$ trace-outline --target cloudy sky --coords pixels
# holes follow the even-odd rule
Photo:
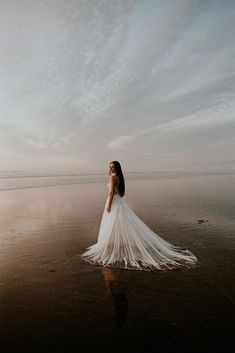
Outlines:
[[[104,172],[110,160],[118,159],[126,171],[199,170],[235,168],[235,0],[229,0],[33,0],[0,0],[0,170],[13,170],[51,172]]]

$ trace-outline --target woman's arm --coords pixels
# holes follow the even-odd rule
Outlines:
[[[110,213],[111,211],[111,207],[114,194],[114,189],[117,178],[117,176],[116,175],[112,175],[110,176],[110,180],[111,186],[110,184],[109,200],[108,205],[106,210]]]

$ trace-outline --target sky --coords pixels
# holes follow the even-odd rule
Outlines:
[[[18,171],[48,173],[106,172],[109,161],[118,160],[125,171],[223,170],[235,169],[235,0],[227,0],[73,0],[0,0],[0,171]]]

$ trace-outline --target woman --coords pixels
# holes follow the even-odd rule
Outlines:
[[[83,259],[91,263],[105,266],[121,268],[145,270],[165,270],[174,269],[180,267],[191,267],[198,264],[198,259],[189,250],[174,246],[163,239],[151,230],[147,225],[143,223],[129,207],[123,197],[125,193],[125,183],[120,163],[117,161],[112,161],[109,166],[110,181],[108,185],[109,189],[109,195],[105,205],[103,216],[101,221],[97,243],[89,247],[85,253],[81,255]]]

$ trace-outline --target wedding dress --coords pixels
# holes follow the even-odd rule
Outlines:
[[[118,268],[145,270],[167,270],[182,267],[188,268],[197,265],[198,261],[195,255],[187,249],[181,248],[173,245],[164,240],[147,226],[131,209],[126,202],[124,197],[120,196],[115,186],[111,211],[109,214],[106,210],[109,200],[109,196],[106,202],[100,226],[97,243],[89,247],[80,257],[92,264]],[[108,186],[110,189],[110,182]]]

